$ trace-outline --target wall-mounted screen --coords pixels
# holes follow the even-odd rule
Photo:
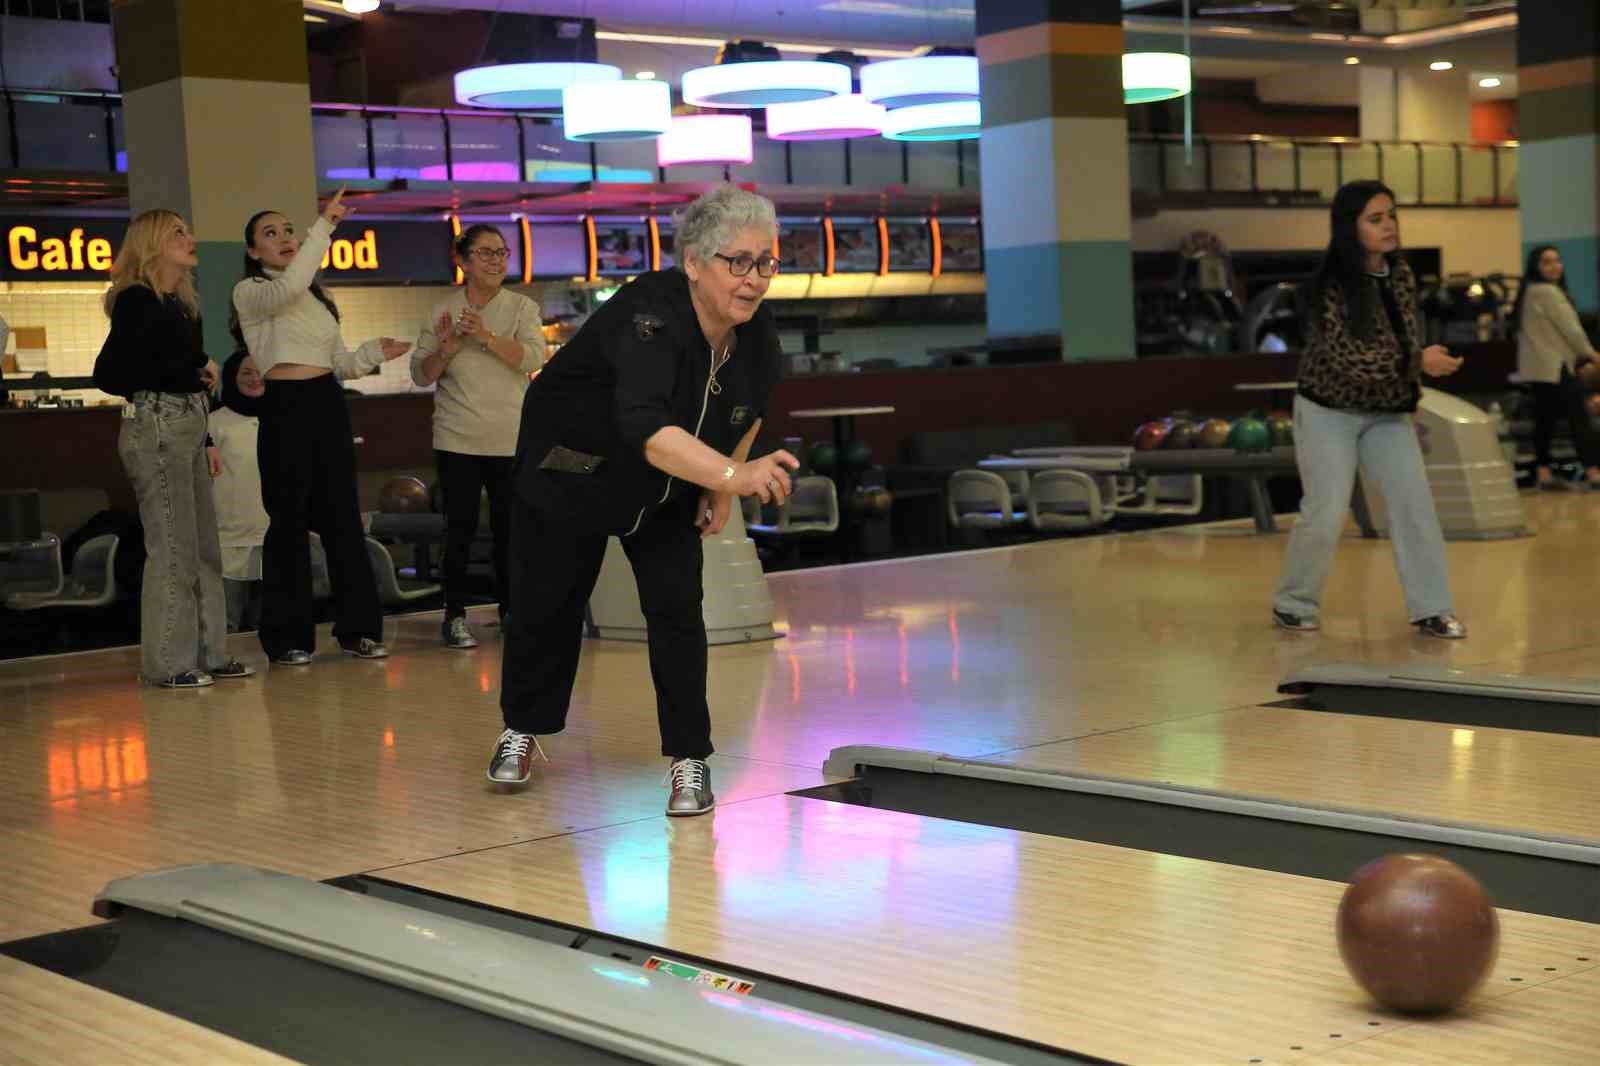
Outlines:
[[[981,272],[983,268],[983,257],[980,225],[975,219],[940,219],[942,272]]]
[[[587,276],[588,262],[584,227],[577,221],[560,222],[531,222],[530,229],[534,277],[543,278],[569,278]]]
[[[903,272],[930,272],[932,264],[932,245],[931,232],[926,220],[920,219],[887,220],[887,230],[889,250],[888,264],[890,271]]]
[[[834,273],[876,273],[880,266],[879,236],[876,219],[837,219],[833,220],[835,252]]]
[[[603,276],[634,275],[650,270],[650,245],[647,226],[644,222],[619,222],[595,219],[597,266],[598,273]]]
[[[825,268],[822,225],[816,220],[788,220],[780,219],[778,229],[780,270],[785,273],[798,274],[821,273]]]

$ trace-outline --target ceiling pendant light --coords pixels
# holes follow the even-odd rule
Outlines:
[[[670,88],[666,82],[649,80],[619,80],[573,84],[562,90],[563,130],[565,139],[584,142],[646,139],[660,136],[668,130],[672,121]]]
[[[462,70],[454,76],[455,97],[463,105],[508,109],[554,109],[562,106],[562,92],[568,85],[613,82],[621,78],[620,68],[606,64],[579,62],[532,62],[489,65]]]
[[[702,114],[672,117],[669,129],[657,139],[658,167],[693,164],[722,165],[749,165],[753,159],[752,119],[746,114]]]
[[[766,61],[725,63],[693,69],[685,73],[682,80],[682,94],[685,103],[700,107],[723,108],[751,108],[824,99],[851,93],[852,73],[848,66],[833,62],[772,60]]]
[[[1192,89],[1192,77],[1190,59],[1181,53],[1146,52],[1124,54],[1122,58],[1124,100],[1126,104],[1138,104],[1162,101],[1188,95]]]
[[[870,101],[892,109],[923,104],[975,99],[979,97],[979,64],[976,56],[928,56],[868,64],[861,69],[861,95]]]
[[[343,0],[343,6],[346,12],[355,15],[369,13],[378,9],[380,0]]]
[[[959,100],[897,108],[886,112],[883,125],[883,136],[889,140],[912,141],[934,141],[972,139],[981,136],[981,111],[979,100]]]
[[[839,140],[878,135],[882,132],[886,111],[882,105],[869,102],[861,94],[849,94],[816,101],[774,105],[766,109],[766,133],[769,139],[783,141]]]

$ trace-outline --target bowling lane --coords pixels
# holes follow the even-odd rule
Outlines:
[[[0,1059],[16,1066],[93,1066],[114,1062],[142,1066],[211,1066],[220,1063],[272,1066],[292,1061],[243,1042],[79,982],[0,955]]]
[[[1416,819],[1522,831],[1589,842],[1600,842],[1600,795],[1595,786],[1596,767],[1600,767],[1600,739],[1499,729],[1465,729],[1440,724],[1253,706],[1115,733],[992,754],[982,760],[1049,771],[1091,774],[1218,791],[1303,805],[1383,812]]]
[[[1343,884],[796,797],[771,797],[719,807],[713,818],[674,822],[657,819],[387,870],[382,876],[417,887],[664,946],[670,950],[1084,1053],[1132,1063],[1236,1062],[1329,1052],[1357,1035],[1419,1024],[1372,1005],[1345,974],[1335,946],[1333,920]],[[1504,911],[1501,962],[1465,1023],[1488,1032],[1507,1023],[1499,1003],[1511,994],[1564,977],[1577,957],[1600,958],[1600,926]]]
[[[1593,1063],[1600,1040],[1600,1021],[1594,1005],[1600,1001],[1600,967],[1590,965],[1558,980],[1548,981],[1471,1009],[1462,1016],[1380,1030],[1362,1041],[1325,1052],[1314,1060],[1321,1066],[1393,1066],[1396,1062],[1414,1066],[1459,1066],[1463,1063],[1532,1064]]]

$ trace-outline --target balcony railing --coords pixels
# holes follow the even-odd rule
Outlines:
[[[1252,205],[1327,203],[1340,183],[1370,177],[1390,184],[1401,204],[1439,206],[1516,206],[1518,189],[1517,142],[1478,143],[1368,142],[1336,138],[1196,137],[1190,149],[1177,136],[1130,136],[1130,183],[1135,196],[1169,201],[1237,198]],[[722,166],[657,168],[653,141],[588,144],[566,141],[557,118],[508,112],[313,104],[313,152],[323,177],[507,182],[713,180],[724,173]],[[733,170],[740,179],[769,184],[880,187],[899,184],[937,189],[978,188],[980,142],[892,142],[876,138],[826,142],[776,142],[757,136],[753,163]],[[0,166],[15,169],[110,172],[126,170],[121,98],[111,93],[0,89]]]
[[[1339,186],[1351,180],[1378,179],[1391,187],[1401,205],[1452,206],[1515,206],[1518,202],[1518,142],[1450,143],[1424,142],[1374,142],[1340,138],[1195,137],[1191,150],[1175,135],[1134,135],[1130,137],[1130,183],[1136,195],[1161,198],[1201,195],[1247,194],[1256,202],[1328,203]]]

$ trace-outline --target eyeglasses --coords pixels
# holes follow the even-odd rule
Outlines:
[[[779,261],[769,254],[764,254],[758,258],[742,253],[735,256],[729,256],[722,253],[712,253],[715,257],[726,261],[731,274],[736,277],[747,276],[753,267],[761,278],[770,278],[779,270]]]
[[[494,249],[488,248],[474,248],[470,254],[482,262],[503,262],[509,259],[510,251],[506,248]]]

